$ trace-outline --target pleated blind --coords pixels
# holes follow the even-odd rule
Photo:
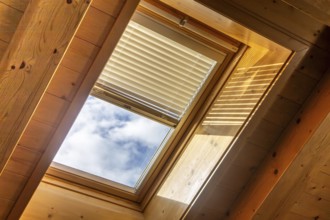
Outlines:
[[[179,120],[203,84],[207,77],[213,69],[217,62],[205,56],[200,53],[180,44],[133,21],[131,21],[118,44],[107,63],[96,84],[103,88],[107,88],[108,91],[124,97],[156,111],[169,117]]]

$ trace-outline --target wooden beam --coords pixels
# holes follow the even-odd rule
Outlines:
[[[306,103],[303,112],[298,116],[296,120],[291,123],[287,130],[278,143],[276,150],[270,153],[267,160],[262,165],[255,178],[246,189],[233,208],[230,215],[230,219],[252,219],[259,209],[267,197],[272,191],[283,175],[290,166],[296,157],[303,148],[305,144],[311,137],[315,131],[326,117],[330,110],[330,70],[328,70],[320,84],[314,93]]]
[[[31,2],[25,12],[8,48],[6,53],[0,63],[0,71],[1,69],[0,81],[0,174],[3,169],[27,124],[45,90],[76,30],[89,5],[89,1],[81,0],[68,1],[60,0],[56,1],[42,0],[36,0]]]

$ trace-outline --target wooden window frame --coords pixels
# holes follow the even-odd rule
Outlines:
[[[152,1],[145,1],[146,5],[139,5],[137,10],[144,14],[158,20],[164,24],[193,38],[211,47],[213,47],[227,54],[223,62],[214,74],[207,79],[204,84],[199,93],[192,102],[190,107],[177,125],[174,131],[163,150],[160,153],[137,190],[133,190],[129,187],[88,174],[59,164],[53,164],[47,171],[45,177],[49,179],[53,179],[59,186],[61,181],[65,185],[69,183],[75,186],[79,186],[75,190],[80,192],[87,191],[93,192],[93,196],[104,195],[114,196],[119,199],[127,202],[125,206],[130,208],[136,204],[147,204],[146,200],[150,199],[150,195],[160,186],[162,177],[159,176],[159,172],[164,169],[168,169],[168,166],[164,167],[173,155],[173,150],[182,147],[181,141],[186,139],[185,137],[190,134],[196,125],[192,124],[194,118],[198,112],[207,110],[208,106],[202,104],[209,98],[210,94],[217,94],[229,75],[245,48],[241,43],[226,36],[217,31],[207,27],[207,26],[163,4]],[[94,74],[92,77],[86,77],[80,90],[85,90],[77,95],[79,97],[70,116],[75,118],[82,107],[98,76],[95,75],[95,71],[101,72],[112,51],[107,48],[110,46],[103,46],[99,54],[89,72],[88,75]],[[74,120],[72,119],[68,127],[73,124]],[[184,20],[185,24],[180,23]]]

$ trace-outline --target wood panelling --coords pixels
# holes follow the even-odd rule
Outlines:
[[[42,182],[41,182],[36,192],[32,198],[24,213],[20,219],[23,220],[27,220],[46,219],[46,218],[58,220],[86,219],[109,220],[107,219],[116,220],[140,220],[144,219],[142,213],[132,210],[101,200],[72,191]]]
[[[97,1],[93,1],[92,6],[114,17],[117,17],[120,12],[125,1],[121,0],[112,0],[110,4],[108,0],[95,0]]]
[[[6,168],[6,172],[11,172],[11,169],[15,169],[23,164],[27,166],[20,173],[29,177],[21,183],[20,187],[16,187],[21,193],[7,219],[17,219],[23,211],[25,207],[50,163],[61,141],[53,137],[54,132],[61,130],[58,126],[69,108],[72,107],[73,100],[77,99],[76,93],[81,87],[85,79],[88,72],[97,77],[100,72],[90,71],[90,68],[93,64],[103,42],[104,38],[108,35],[117,19],[113,14],[120,16],[120,10],[124,7],[131,8],[132,12],[125,14],[121,14],[122,20],[128,20],[138,1],[129,1],[126,5],[124,1],[104,1],[94,0],[85,17],[80,27],[83,30],[78,30],[56,72],[38,106],[31,120],[18,143],[27,149],[20,149],[20,145],[14,152],[12,157],[17,159],[10,162]],[[25,218],[30,219],[40,218],[48,211],[45,205],[43,210],[37,213],[34,209],[25,213]],[[71,213],[72,209],[67,206],[59,205],[63,212],[69,212],[75,216],[77,210]],[[25,150],[32,154],[21,160]],[[87,216],[91,214],[92,209],[86,208]],[[7,184],[9,182],[0,178],[0,183]],[[109,39],[112,43],[116,44],[117,38]],[[61,198],[55,198],[54,202],[61,203]],[[70,217],[59,215],[60,219],[66,218],[71,219],[72,215]],[[108,203],[93,199],[97,202],[104,205]],[[119,28],[113,31],[120,36]],[[84,202],[87,198],[91,199],[93,198],[84,195]],[[126,216],[121,213],[112,216]],[[121,28],[125,28],[125,23],[121,23]],[[94,6],[104,9],[102,11],[95,8]],[[127,219],[137,219],[134,217],[127,217]],[[107,207],[104,212],[109,214]],[[50,195],[55,196],[60,195],[56,193]],[[57,142],[56,146],[51,142]],[[53,152],[50,158],[49,152]],[[83,195],[76,193],[78,197]],[[98,211],[103,212],[101,207]],[[83,206],[88,206],[85,204],[79,204]],[[24,186],[23,191],[19,190]],[[105,213],[99,216],[105,216]],[[89,30],[85,27],[89,26]],[[74,120],[73,116],[70,120]],[[69,204],[73,204],[72,200]],[[78,200],[74,200],[76,204]],[[34,203],[38,206],[38,202]],[[68,129],[68,124],[65,128]],[[32,168],[32,174],[30,174]]]
[[[4,2],[0,0],[0,31],[0,40],[5,41],[3,42],[9,43],[14,34],[20,20],[23,14],[23,12],[16,9],[8,5]]]
[[[5,41],[0,40],[0,61],[5,52],[7,48],[8,44],[9,43],[3,42]]]
[[[96,46],[89,42],[76,37],[74,37],[66,53],[66,55],[63,59],[60,66],[66,67],[83,75],[87,73],[95,58],[100,48]],[[58,73],[55,74],[58,75]]]
[[[76,93],[85,75],[78,72],[70,69],[62,65],[60,65],[56,72],[56,73],[47,89],[47,92],[57,97],[71,102]],[[61,84],[61,87],[57,86]]]
[[[66,111],[70,103],[68,101],[53,95],[46,92],[38,105],[38,106],[32,119],[43,123],[44,124],[54,127],[58,124],[63,115]],[[52,109],[51,111],[49,110]]]
[[[286,189],[291,186],[296,188],[299,181],[295,181],[294,176],[299,174],[298,170],[302,170],[311,159],[307,159],[312,155],[310,150],[303,148],[306,142],[312,135],[322,121],[330,111],[330,104],[329,100],[330,94],[330,74],[326,74],[319,86],[315,91],[309,102],[307,102],[303,112],[299,116],[297,120],[292,121],[286,132],[281,138],[276,147],[269,155],[269,159],[261,166],[256,175],[255,180],[251,182],[249,186],[233,208],[231,215],[231,218],[236,219],[251,219],[257,211],[259,217],[263,214],[262,218],[268,218],[276,214],[270,210],[282,205],[283,198],[286,194],[281,191],[274,192],[274,196],[269,198],[267,203],[263,205],[265,199],[279,181],[281,181]],[[280,179],[302,148],[306,151],[306,158],[301,160],[296,166],[297,169],[292,168],[292,173],[287,176],[288,180]],[[311,147],[315,147],[315,141],[323,140],[324,138],[315,137]],[[268,207],[268,209],[264,209],[258,210],[262,205]],[[317,148],[311,151],[316,155]],[[300,157],[305,154],[299,153]],[[323,135],[329,135],[327,133]]]
[[[24,181],[25,182],[27,178],[21,175],[9,172],[8,172],[5,170],[1,175],[0,190],[0,198],[9,200],[14,201],[15,201],[24,185]]]
[[[240,165],[241,157],[235,158],[234,153],[244,156],[234,149],[243,149],[250,143],[243,138],[247,133],[251,138],[248,139],[256,145],[267,150],[271,150],[273,146],[268,143],[276,143],[277,139],[281,134],[289,121],[291,121],[301,106],[298,102],[303,103],[310,94],[297,88],[300,81],[300,86],[308,90],[313,90],[317,82],[324,73],[327,65],[326,60],[328,59],[326,53],[313,47],[308,54],[315,54],[316,57],[307,55],[300,64],[296,60],[300,56],[293,58],[292,62],[288,67],[285,73],[296,69],[296,71],[306,71],[304,75],[297,74],[296,79],[279,81],[275,87],[280,91],[286,91],[282,93],[287,93],[284,97],[274,93],[273,100],[269,98],[265,101],[272,100],[265,107],[261,106],[260,110],[255,114],[262,115],[262,109],[266,109],[264,119],[252,121],[242,133],[242,137],[233,146],[233,153],[229,153],[222,166],[220,166],[214,176],[208,183],[204,190],[186,216],[187,219],[202,219],[203,214],[213,216],[217,213],[218,220],[230,214],[231,201],[220,200],[228,208],[225,213],[217,210],[217,204],[210,203],[213,197],[222,197],[221,193],[217,194],[216,192],[222,192],[221,186],[226,182],[235,186],[232,190],[240,191],[249,180],[251,176],[258,168],[258,160],[256,160],[255,167],[247,168],[240,171],[233,168]],[[299,47],[305,47],[302,45],[298,46],[299,42],[293,43],[294,40],[284,41],[285,37],[279,37],[279,35],[271,31],[269,27],[262,30],[266,26],[262,24],[266,16],[258,17],[257,21],[252,18],[243,18],[245,10],[241,11],[241,6],[247,2],[237,4],[233,8],[231,3],[226,4],[224,1],[219,2],[213,1],[201,1],[210,5],[222,13],[241,21],[242,23],[261,31],[271,38],[286,45],[294,50],[300,51]],[[265,6],[270,11],[273,5],[277,2],[265,1],[256,1],[252,4],[259,4]],[[294,38],[296,30],[285,27],[284,28],[293,32],[288,34]],[[265,137],[260,137],[262,133],[267,136],[274,137],[272,141],[268,141]],[[271,129],[277,135],[266,133],[263,129]],[[304,26],[307,20],[297,19],[297,22]],[[271,151],[265,160],[271,159],[275,153]],[[244,175],[247,178],[242,178],[240,182],[236,181],[237,177]],[[297,96],[295,89],[289,88],[295,84],[299,94]],[[282,108],[278,108],[275,103],[282,102]],[[318,64],[314,64],[312,60],[319,60],[323,60]],[[283,13],[289,15],[286,9],[277,15]],[[307,39],[305,35],[300,36],[307,41],[312,41]],[[213,190],[215,185],[220,186],[217,190]],[[263,120],[267,122],[267,126],[262,125]],[[314,68],[306,67],[307,65],[315,66]],[[249,9],[250,12],[254,13],[254,9]],[[260,9],[255,12],[260,14]],[[311,21],[310,27],[314,28]],[[258,143],[261,140],[264,144]],[[263,160],[261,157],[259,163]],[[269,21],[273,22],[274,18]],[[317,65],[321,65],[319,69]],[[272,98],[272,90],[270,95]],[[204,219],[209,219],[205,216]],[[228,173],[226,168],[228,166]],[[323,47],[325,42],[323,41]]]
[[[113,24],[115,19],[111,16],[93,7],[92,6],[86,16],[85,20],[81,23],[81,25],[76,35],[77,37],[89,42],[97,46],[101,46],[103,43],[111,28]]]
[[[0,219],[5,219],[10,210],[10,209],[14,203],[14,201],[6,199],[4,199],[0,198]]]
[[[330,25],[330,13],[329,9],[330,1],[328,0],[283,0],[283,1],[307,14],[323,23],[328,25],[329,27]]]
[[[258,211],[255,219],[264,219],[274,216],[278,219],[287,218],[285,217],[291,213],[295,213],[310,219],[330,219],[330,176],[321,169],[330,158],[330,138],[329,134],[330,128],[330,117],[329,113],[327,117],[324,121],[313,134],[311,138],[306,142],[304,147],[299,154],[293,161],[291,165],[283,175],[283,176],[279,182],[274,188]]]
[[[6,170],[13,173],[28,177],[32,172],[38,160],[40,159],[41,153],[37,152],[34,151],[28,148],[18,145],[15,149],[14,153],[13,154],[8,162],[6,166]]]
[[[74,6],[62,2],[54,1],[41,1],[33,1],[26,10],[22,19],[13,38],[10,43],[9,47],[0,64],[0,69],[5,70],[0,79],[0,94],[2,98],[0,102],[1,107],[0,112],[1,121],[0,126],[0,131],[7,131],[1,133],[0,144],[0,170],[2,171],[16,144],[27,124],[57,66],[59,61],[63,55],[65,50],[74,34],[76,29],[88,6],[84,1]],[[34,28],[40,28],[41,31],[35,32]],[[7,27],[0,27],[6,30]]]
[[[296,103],[301,105],[305,100],[306,98],[311,92],[318,82],[319,81],[306,75],[300,72],[296,71],[290,78],[288,84],[290,84],[290,86],[286,86],[283,91],[281,91],[280,95]]]
[[[31,120],[24,133],[20,139],[18,144],[25,147],[38,152],[43,152],[46,147],[49,140],[54,131],[54,128],[49,125],[43,123],[35,120]]]
[[[0,2],[1,2],[8,6],[18,10],[24,12],[27,6],[30,1],[31,0],[1,0]]]

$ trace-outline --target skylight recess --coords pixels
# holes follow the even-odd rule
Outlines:
[[[129,23],[125,31],[104,67],[88,98],[54,160],[54,162],[82,171],[89,174],[97,180],[105,179],[125,185],[136,190],[147,175],[170,136],[193,101],[201,90],[208,77],[215,73],[226,57],[225,53],[211,48],[163,25],[148,17],[141,16],[138,12]]]

